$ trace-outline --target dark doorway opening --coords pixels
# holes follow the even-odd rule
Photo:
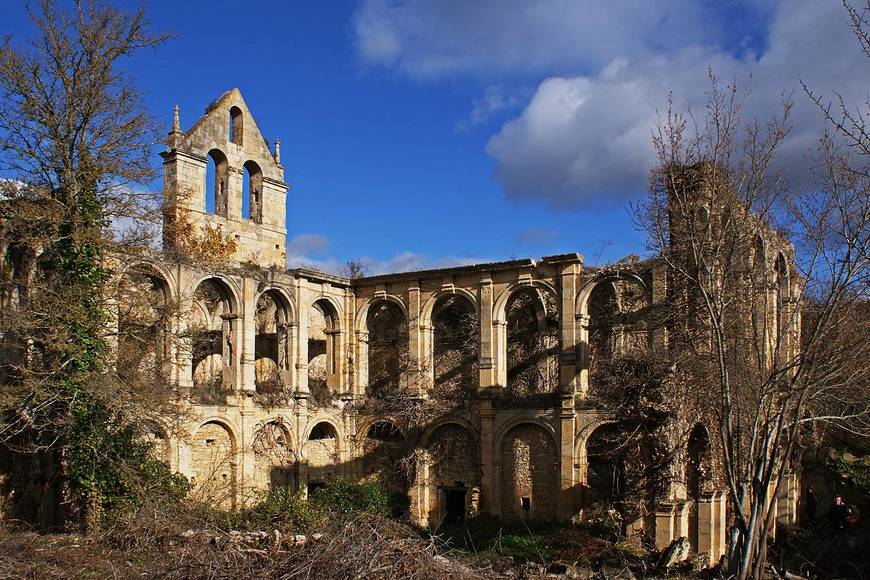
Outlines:
[[[307,484],[307,494],[309,498],[318,490],[326,488],[326,483],[322,481],[312,481]]]
[[[451,527],[460,525],[465,522],[466,495],[467,491],[463,486],[462,488],[446,488],[442,489],[445,510],[442,524],[446,527]]]

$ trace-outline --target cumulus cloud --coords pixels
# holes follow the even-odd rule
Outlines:
[[[613,53],[630,55],[649,48],[665,53],[691,43],[704,42],[718,43],[725,39],[725,31],[716,28],[708,4],[690,0],[624,0],[617,2],[562,0],[474,0],[364,0],[354,19],[357,47],[363,62],[373,65],[392,65],[413,76],[430,77],[457,72],[478,74],[484,71],[539,72],[552,70],[556,67],[596,66],[608,61]],[[766,0],[745,1],[748,11],[754,13]]]
[[[774,16],[763,54],[738,57],[715,47],[690,46],[671,56],[647,55],[614,59],[597,74],[546,78],[524,110],[490,139],[485,150],[497,162],[496,174],[509,197],[542,199],[554,206],[607,202],[620,202],[644,190],[649,168],[656,161],[650,138],[658,111],[665,108],[669,92],[674,96],[676,107],[702,111],[709,83],[705,82],[708,68],[723,80],[737,79],[752,90],[743,111],[746,117],[763,119],[776,112],[784,94],[793,98],[792,133],[783,147],[781,161],[795,182],[806,176],[806,155],[820,126],[820,113],[800,89],[800,78],[820,92],[841,91],[847,102],[857,106],[865,94],[868,65],[848,30],[843,9],[835,3],[800,0],[782,4]]]
[[[566,0],[484,0],[475,3],[414,0],[366,0],[357,15],[357,40],[364,61],[393,67],[415,76],[473,75],[490,82],[494,72],[536,74],[540,80],[528,104],[489,139],[485,151],[496,162],[495,173],[509,198],[541,200],[554,207],[621,203],[645,190],[649,167],[656,162],[650,139],[658,111],[663,111],[672,92],[677,109],[689,106],[702,114],[709,68],[726,83],[734,79],[753,92],[745,103],[744,117],[763,119],[778,111],[783,94],[793,99],[792,132],[783,148],[781,161],[795,181],[807,175],[807,156],[821,125],[820,113],[802,91],[799,80],[831,98],[836,89],[850,105],[858,107],[866,96],[868,64],[849,29],[841,3],[812,0],[745,0],[733,3],[633,1],[607,3]],[[388,59],[367,47],[370,39],[360,27],[361,19],[376,22],[396,40]],[[484,114],[486,99],[473,103],[470,119]]]

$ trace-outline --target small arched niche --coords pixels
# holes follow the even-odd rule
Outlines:
[[[234,106],[229,109],[229,131],[228,140],[232,143],[239,146],[243,146],[244,128],[244,117],[240,107]]]

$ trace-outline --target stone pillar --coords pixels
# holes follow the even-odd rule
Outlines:
[[[796,525],[798,517],[799,481],[796,472],[788,472],[783,478],[777,497],[777,503],[776,526],[790,527]]]
[[[296,375],[295,388],[295,395],[302,397],[309,395],[308,380],[308,328],[309,302],[307,293],[303,288],[301,279],[295,280],[295,299],[297,307],[297,321],[296,344],[294,350],[296,357],[294,371]]]
[[[408,338],[409,368],[405,380],[411,392],[419,395],[424,391],[422,371],[426,356],[423,351],[424,341],[421,335],[421,293],[418,285],[412,285],[408,290],[407,298],[408,302]]]
[[[677,502],[675,508],[675,518],[674,522],[675,526],[674,533],[674,538],[684,537],[689,538],[689,519],[691,512],[691,500]]]
[[[579,359],[580,328],[575,312],[575,299],[579,289],[579,273],[580,265],[576,263],[562,264],[560,275],[560,385],[561,391],[573,397],[578,389],[577,370]]]
[[[660,307],[662,303],[666,302],[668,290],[668,275],[667,266],[663,265],[656,265],[653,270],[652,291],[652,304]],[[667,329],[662,320],[654,320],[655,324],[651,330],[652,334],[651,340],[655,351],[662,352],[667,349],[668,342]]]
[[[241,289],[241,316],[237,321],[240,346],[239,364],[240,368],[240,391],[251,393],[256,392],[255,370],[256,316],[256,302],[257,284],[253,279],[243,278]]]
[[[190,321],[192,313],[193,303],[192,293],[196,290],[189,287],[191,283],[189,270],[185,268],[179,268],[179,305],[180,315],[176,317],[175,331],[178,333],[174,336],[183,342],[181,346],[175,349],[174,369],[177,385],[184,388],[192,388],[193,384],[192,373],[192,337],[190,337]]]
[[[255,456],[251,448],[254,435],[253,430],[256,425],[256,410],[250,405],[239,410],[239,431],[237,445],[237,460],[239,484],[236,489],[240,499],[240,504],[244,506],[245,500],[253,496],[254,500],[258,494],[250,493],[259,490],[255,462]]]
[[[717,563],[714,560],[716,549],[715,551],[714,542],[716,534],[714,516],[714,506],[713,502],[714,494],[705,494],[697,500],[697,536],[695,549],[700,554],[705,554],[707,557],[707,563],[711,565]]]
[[[709,494],[709,503],[711,536],[709,554],[709,559],[712,564],[718,563],[720,559],[726,552],[726,517],[727,519],[726,505],[727,493],[722,491],[716,491]]]
[[[676,517],[676,508],[675,504],[667,502],[662,502],[657,507],[655,515],[655,545],[657,550],[663,550],[668,547],[675,537]]]
[[[561,397],[560,428],[560,492],[557,503],[557,517],[562,520],[569,520],[577,506],[575,501],[574,462],[574,420],[575,416],[573,395],[566,394]]]
[[[485,398],[480,400],[480,413],[481,429],[480,440],[481,498],[481,511],[498,516],[500,512],[500,496],[498,492],[500,477],[500,458],[495,457],[494,424],[495,415],[491,400]]]
[[[479,349],[479,372],[480,376],[479,389],[484,392],[491,391],[496,385],[496,360],[494,350],[493,325],[492,315],[493,307],[493,287],[491,277],[485,273],[480,280],[479,295],[480,340]]]
[[[589,379],[588,374],[589,370],[589,354],[588,333],[590,318],[588,314],[576,314],[576,322],[578,334],[577,365],[577,379],[575,388],[576,394],[584,398],[589,386]]]

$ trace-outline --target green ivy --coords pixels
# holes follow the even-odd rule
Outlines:
[[[104,364],[109,348],[103,336],[107,315],[103,310],[101,298],[110,273],[105,267],[101,238],[106,219],[99,199],[91,187],[78,195],[78,214],[60,229],[64,235],[57,248],[58,256],[57,284],[72,303],[59,316],[68,341],[60,348],[63,360],[71,361],[59,379],[59,388],[71,402],[67,409],[64,449],[70,488],[79,495],[82,504],[91,508],[97,506],[110,517],[126,509],[138,507],[146,497],[174,500],[185,496],[189,489],[188,482],[181,476],[171,474],[166,466],[155,457],[152,446],[140,428],[96,396],[88,387],[105,371]]]
[[[870,456],[857,456],[846,450],[838,451],[832,450],[826,460],[826,467],[841,478],[865,494],[870,494]]]

